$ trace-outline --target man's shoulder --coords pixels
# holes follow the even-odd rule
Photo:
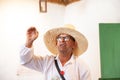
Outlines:
[[[77,59],[76,57],[76,62],[79,64],[85,64],[85,62],[82,58],[78,57]]]
[[[44,55],[44,60],[48,62],[50,61],[54,61],[55,56],[53,55],[46,55],[45,57]]]
[[[78,67],[85,68],[89,68],[87,62],[85,62],[82,58],[78,58],[77,57],[76,62],[78,66]]]

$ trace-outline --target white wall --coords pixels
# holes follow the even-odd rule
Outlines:
[[[50,28],[58,26],[63,24],[64,23],[70,23],[76,26],[76,29],[83,33],[87,38],[89,42],[89,47],[87,51],[81,56],[88,64],[91,70],[92,76],[92,80],[97,80],[100,76],[100,67],[99,38],[99,23],[103,22],[104,23],[109,23],[109,22],[113,23],[120,22],[120,4],[119,6],[120,1],[118,0],[82,0],[78,2],[71,4],[66,7],[55,4],[48,3],[48,12],[46,13],[40,13],[39,10],[38,0],[1,0],[0,3],[0,56],[0,80],[37,80],[42,79],[40,78],[44,76],[39,76],[42,74],[32,71],[30,71],[26,69],[26,71],[21,67],[19,67],[19,46],[25,42],[25,33],[28,27],[32,26],[36,26],[38,29],[40,33],[39,37],[34,44],[35,44],[35,52],[38,53],[47,53],[48,51],[45,47],[43,42],[41,41],[45,32],[46,31]],[[17,75],[17,70],[19,74],[19,76],[17,76]],[[33,73],[32,76],[30,76],[32,72]],[[43,56],[47,54],[42,54]],[[36,45],[36,44],[40,44],[41,45]],[[20,72],[18,71],[23,70]]]
[[[35,44],[40,44],[34,47],[40,48],[35,52],[44,53],[40,51],[42,50],[44,51],[45,47],[44,49],[45,46],[41,47],[40,45],[44,43],[40,40],[42,40],[42,37],[45,31],[49,28],[57,26],[61,24],[63,24],[64,18],[64,12],[65,8],[62,6],[56,5],[50,6],[53,5],[49,3],[50,7],[48,9],[48,13],[40,13],[39,10],[39,5],[38,0],[0,0],[0,80],[35,80],[39,80],[41,79],[39,73],[32,71],[32,72],[28,70],[24,71],[25,70],[21,67],[19,67],[19,48],[23,43],[24,45],[25,40],[25,36],[27,28],[31,26],[36,26],[40,33],[38,40],[36,40]],[[17,73],[16,74],[17,70],[19,76],[16,75]],[[45,50],[45,53],[46,53],[47,50]],[[31,77],[31,73],[33,73],[32,75]],[[46,55],[45,54],[41,54],[44,55]],[[20,71],[21,70],[23,71]]]

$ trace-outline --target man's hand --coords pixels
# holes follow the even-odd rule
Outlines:
[[[36,28],[34,27],[30,27],[27,31],[26,36],[27,34],[26,47],[30,48],[31,46],[32,48],[32,45],[35,39],[36,41],[37,38],[39,33],[38,32]]]

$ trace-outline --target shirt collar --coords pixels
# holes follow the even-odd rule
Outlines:
[[[67,61],[65,65],[70,64],[72,64],[74,61],[76,57],[72,54],[71,58]],[[55,59],[58,61],[60,61],[59,57],[58,56],[60,55],[57,55]]]

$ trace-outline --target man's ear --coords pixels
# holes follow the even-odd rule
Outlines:
[[[73,48],[76,48],[77,46],[77,42],[75,41]]]

